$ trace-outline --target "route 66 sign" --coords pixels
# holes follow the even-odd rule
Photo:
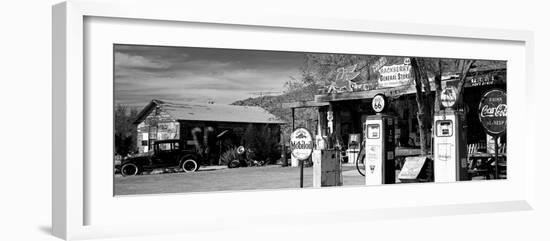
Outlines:
[[[386,105],[386,97],[382,94],[378,94],[374,96],[372,100],[372,107],[375,112],[379,113],[383,111],[385,109]]]

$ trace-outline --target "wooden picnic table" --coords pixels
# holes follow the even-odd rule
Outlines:
[[[470,174],[470,178],[473,178],[475,176],[483,176],[487,179],[489,179],[494,169],[495,164],[494,161],[495,153],[477,152],[468,153],[468,162],[469,168],[468,173]],[[498,153],[499,158],[498,162],[499,170],[499,178],[506,178],[507,161],[506,160],[506,153]]]

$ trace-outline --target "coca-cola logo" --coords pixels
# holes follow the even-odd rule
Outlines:
[[[482,98],[479,105],[479,112],[478,112],[480,121],[486,132],[491,135],[499,135],[503,134],[506,130],[507,109],[506,98],[506,93],[502,90],[498,89],[494,89],[485,93]]]
[[[498,106],[494,107],[492,107],[488,105],[484,105],[481,109],[480,115],[482,118],[491,117],[506,117],[507,115],[507,105],[505,104],[499,104]]]

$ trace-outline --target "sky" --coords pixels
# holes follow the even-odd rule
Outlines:
[[[299,68],[304,59],[304,53],[263,51],[202,48],[129,45],[114,45],[114,71],[115,104],[122,104],[139,107],[144,106],[153,99],[167,100],[181,102],[206,103],[211,100],[219,104],[229,104],[239,100],[258,96],[262,93],[283,91],[284,85],[292,77],[300,77]]]

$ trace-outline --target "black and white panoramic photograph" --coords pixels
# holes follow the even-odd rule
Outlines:
[[[113,48],[114,67],[114,157],[114,195],[129,195],[254,190],[313,188],[351,186],[405,185],[409,183],[433,183],[467,181],[487,181],[507,178],[506,103],[507,77],[507,62],[499,60],[367,55],[340,53],[316,53],[257,50],[115,44]]]

